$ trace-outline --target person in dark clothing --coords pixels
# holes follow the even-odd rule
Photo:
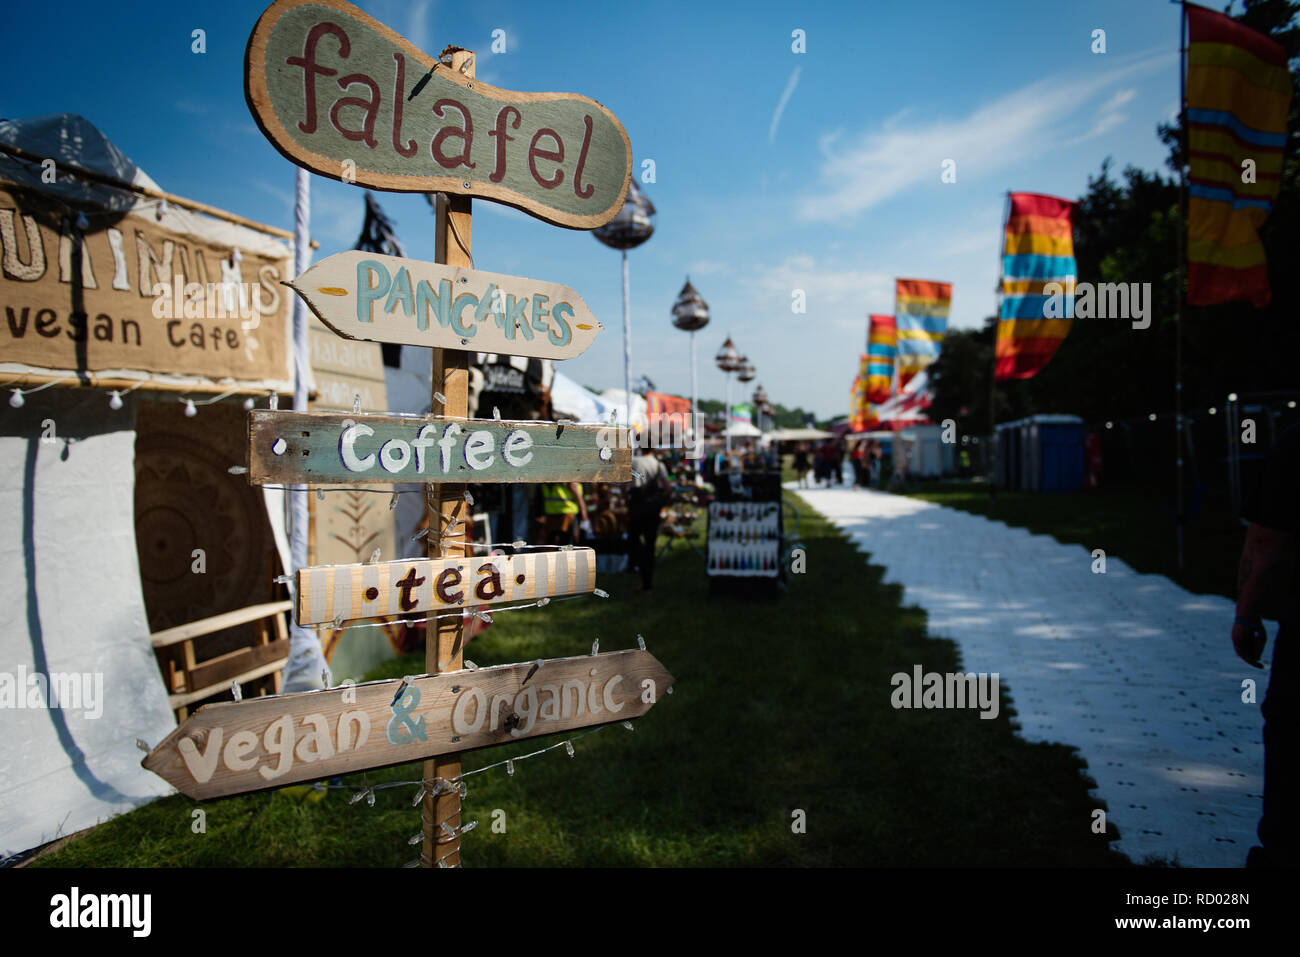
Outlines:
[[[644,592],[652,589],[656,555],[655,550],[662,507],[668,503],[670,484],[666,469],[650,449],[632,458],[633,484],[629,493],[629,558],[640,574]]]
[[[806,444],[800,443],[795,451],[793,461],[793,467],[798,479],[798,488],[804,488],[808,487],[808,473],[810,466],[808,451]]]
[[[1258,669],[1267,638],[1261,617],[1278,619],[1269,684],[1261,709],[1264,721],[1264,784],[1263,811],[1257,832],[1262,846],[1250,848],[1246,866],[1296,866],[1300,861],[1300,795],[1297,785],[1297,762],[1300,756],[1300,662],[1297,658],[1300,626],[1295,597],[1300,585],[1295,564],[1297,535],[1300,530],[1300,425],[1284,431],[1242,513],[1249,523],[1239,566],[1239,594],[1231,637],[1237,655]]]

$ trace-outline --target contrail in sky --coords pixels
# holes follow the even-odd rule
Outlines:
[[[801,71],[801,66],[796,66],[792,72],[774,112],[771,122],[769,133],[769,143],[774,142],[777,130],[785,108],[793,93],[798,83]]]

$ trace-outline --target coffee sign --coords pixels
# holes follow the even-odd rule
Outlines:
[[[352,339],[525,356],[562,360],[582,354],[603,328],[580,295],[568,287],[553,283],[354,250],[328,256],[289,283],[321,321],[340,336]]]
[[[278,484],[448,482],[502,483],[519,482],[625,482],[631,480],[631,449],[610,445],[611,428],[530,421],[479,420],[429,416],[344,415],[330,412],[301,413],[284,410],[253,410],[248,413],[249,429],[248,460],[249,480],[254,485]]]
[[[416,192],[440,191],[475,196],[515,206],[546,221],[575,229],[591,229],[610,221],[622,207],[632,168],[631,144],[618,118],[595,101],[576,94],[511,92],[474,80],[433,59],[391,30],[344,0],[277,0],[260,17],[251,35],[245,58],[245,95],[255,118],[271,142],[290,160],[323,175],[380,189]]]

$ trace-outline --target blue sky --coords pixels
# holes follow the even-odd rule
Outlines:
[[[478,77],[505,89],[582,92],[613,110],[629,132],[638,173],[644,159],[654,159],[656,182],[642,185],[659,210],[654,238],[631,254],[633,377],[645,374],[663,391],[689,394],[689,336],[671,327],[670,307],[687,274],[711,306],[714,321],[697,335],[701,396],[722,397],[725,381],[711,360],[727,333],[752,360],[771,399],[828,415],[845,413],[869,312],[891,312],[895,276],[953,281],[952,327],[973,327],[994,310],[1003,195],[1009,188],[1078,197],[1104,158],[1156,170],[1165,158],[1154,129],[1176,111],[1178,7],[1163,0],[860,2],[461,2],[457,0],[364,0],[358,6],[432,54],[452,43],[478,51]],[[125,3],[56,2],[10,5],[5,12],[7,71],[0,115],[11,118],[72,111],[86,116],[165,189],[275,225],[291,227],[294,168],[262,137],[242,98],[242,60],[247,38],[265,3],[235,0]],[[622,386],[619,256],[586,233],[557,228],[504,206],[474,201],[473,250],[478,268],[564,283],[580,292],[607,329],[587,353],[561,367],[571,377],[599,388]],[[361,189],[313,176],[312,231],[321,256],[352,247],[361,228]],[[378,193],[411,258],[433,259],[433,216],[420,195]],[[191,30],[206,30],[207,53],[191,53]],[[489,52],[495,29],[506,30],[506,53]],[[957,182],[941,183],[941,164],[955,159]],[[807,313],[790,311],[794,289],[805,290]],[[1106,53],[1091,52],[1095,29],[1105,30]],[[806,34],[806,53],[791,52],[794,29]]]

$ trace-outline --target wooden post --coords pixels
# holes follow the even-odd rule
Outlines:
[[[440,484],[427,487],[429,529],[427,554],[432,558],[470,555],[465,536],[470,520],[468,507],[463,504],[466,487],[462,484]],[[460,837],[448,838],[442,828],[443,823],[456,830],[461,826],[461,805],[458,790],[445,790],[435,796],[426,794],[423,804],[423,850],[421,861],[426,867],[461,865]],[[469,352],[465,350],[432,349],[431,414],[468,417]],[[471,267],[471,197],[439,195],[437,205],[437,258],[442,264]],[[464,627],[461,617],[438,618],[426,624],[426,672],[431,674],[462,668]],[[424,762],[424,781],[451,780],[461,773],[460,755],[449,755]],[[451,69],[473,79],[475,72],[474,54],[468,50],[451,51]],[[458,522],[454,534],[435,534],[444,532],[453,520]],[[445,399],[445,406],[438,396],[439,392]]]

